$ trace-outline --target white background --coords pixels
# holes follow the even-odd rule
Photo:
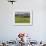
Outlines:
[[[46,39],[46,0],[16,0],[16,1],[13,5],[9,2],[7,1],[9,0],[0,0],[0,40],[15,40],[15,38],[16,38],[18,33],[21,32],[25,32],[31,35],[30,37],[34,40],[40,41],[41,40],[45,41]],[[14,20],[13,22],[15,11],[20,10],[28,10],[26,9],[31,10],[33,10],[33,25],[31,26],[16,26],[13,24]]]

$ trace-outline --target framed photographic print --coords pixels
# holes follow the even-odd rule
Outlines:
[[[26,11],[16,11],[15,14],[15,25],[32,25],[32,12]]]

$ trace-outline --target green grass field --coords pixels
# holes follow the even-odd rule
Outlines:
[[[15,16],[15,23],[30,23],[30,17],[19,16]]]

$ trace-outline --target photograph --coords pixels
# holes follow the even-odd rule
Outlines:
[[[25,13],[23,12],[17,12],[15,15],[15,23],[30,23],[30,13],[26,12]]]
[[[32,23],[32,14],[31,16],[30,12],[16,12],[15,15],[15,24],[18,25],[28,25]]]

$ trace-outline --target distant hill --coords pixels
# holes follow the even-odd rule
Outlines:
[[[15,16],[30,16],[30,13],[28,12],[17,12],[16,11]]]

